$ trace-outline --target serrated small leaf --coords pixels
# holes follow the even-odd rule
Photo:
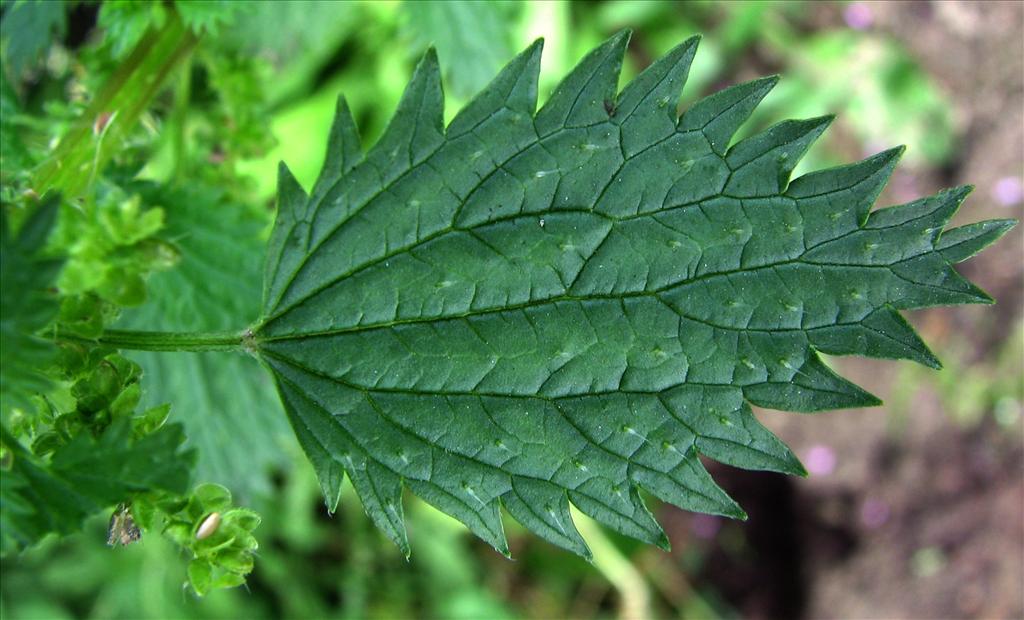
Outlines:
[[[507,553],[499,506],[541,537],[584,556],[590,553],[570,520],[569,504],[625,535],[668,548],[668,539],[641,500],[641,489],[685,509],[744,518],[746,513],[710,479],[700,454],[743,468],[805,474],[794,454],[755,419],[750,404],[792,411],[812,411],[879,404],[879,400],[827,367],[818,352],[938,362],[898,311],[934,305],[990,301],[950,267],[1006,232],[1007,222],[988,223],[941,233],[967,193],[962,189],[870,213],[902,150],[893,149],[856,164],[789,178],[800,159],[832,118],[786,121],[732,145],[733,134],[777,80],[767,77],[699,100],[677,120],[675,109],[698,40],[687,40],[616,93],[627,34],[622,32],[586,56],[535,114],[540,43],[520,54],[444,129],[439,71],[432,52],[421,62],[385,135],[361,161],[329,164],[311,197],[283,173],[262,318],[253,329],[255,350],[275,376],[287,413],[333,507],[346,472],[372,520],[408,553],[400,500],[404,487],[459,520],[502,553]],[[344,140],[332,131],[331,150]]]
[[[194,559],[189,562],[187,572],[190,584],[198,596],[203,596],[212,589],[212,582],[213,568],[209,561],[202,559]]]
[[[26,450],[4,429],[0,428],[3,447],[11,452],[11,469],[0,476],[0,546],[4,552],[34,543],[48,533],[70,534],[78,530],[86,517],[114,504],[126,501],[130,494],[158,489],[182,494],[188,487],[195,455],[193,450],[180,450],[185,436],[180,425],[166,425],[141,439],[132,439],[129,420],[121,420],[113,424],[95,440],[85,432],[55,451],[49,462],[36,458]]]
[[[59,300],[52,290],[63,261],[42,256],[42,251],[55,221],[60,201],[59,196],[51,194],[42,200],[16,233],[11,229],[6,210],[0,212],[0,331],[0,409],[6,416],[13,407],[30,408],[29,397],[50,387],[52,379],[41,371],[56,359],[57,348],[52,342],[36,336],[59,311]]]
[[[205,512],[215,512],[227,510],[231,506],[232,498],[230,491],[221,485],[213,483],[202,483],[193,492],[193,496],[200,504]]]

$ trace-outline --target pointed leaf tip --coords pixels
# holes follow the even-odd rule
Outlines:
[[[712,149],[719,155],[725,154],[729,148],[731,140],[742,124],[749,118],[753,111],[778,81],[778,76],[770,76],[726,88],[701,99],[683,113],[677,125],[681,131],[700,131],[706,136]]]
[[[860,163],[873,163],[879,170],[888,169],[887,177],[902,158],[906,151],[906,145],[900,145],[881,151],[865,159]]]
[[[793,468],[787,473],[803,478],[809,477],[809,472],[800,460],[794,455],[792,462]]]
[[[411,79],[403,93],[396,111],[379,140],[368,152],[365,159],[376,167],[388,184],[435,151],[444,142],[444,96],[436,49],[429,47],[415,69]]]
[[[597,55],[617,60],[620,66],[626,49],[627,49],[633,33],[632,29],[627,28],[618,31],[610,37],[591,53]]]
[[[413,75],[407,88],[407,92],[413,89],[413,86],[417,84],[426,83],[430,86],[440,86],[441,80],[440,68],[437,50],[434,46],[429,46],[424,52],[413,71]]]
[[[609,116],[621,125],[622,149],[625,156],[630,157],[661,141],[676,132],[677,122],[677,104],[685,84],[696,50],[697,38],[690,38],[653,63],[627,84],[614,103],[607,111]]]
[[[936,250],[940,252],[945,260],[951,264],[959,263],[975,255],[986,247],[997,241],[1019,222],[1013,219],[983,221],[947,230],[941,233],[935,245]]]
[[[801,477],[808,477],[808,472],[802,462],[794,454],[791,459],[788,460],[787,464],[787,468],[784,473]]]
[[[540,136],[545,136],[555,131],[571,127],[583,127],[606,121],[608,117],[607,106],[615,104],[623,57],[631,34],[630,30],[622,30],[588,53],[559,85],[535,117],[535,125]]]
[[[883,156],[887,159],[892,159],[897,161],[902,158],[905,153],[907,149],[907,145],[899,145],[881,152],[878,156]]]
[[[278,167],[278,188],[279,204],[287,204],[290,209],[294,210],[304,207],[304,203],[307,197],[306,192],[290,170],[284,161],[280,161]]]
[[[665,532],[661,532],[660,536],[656,542],[656,546],[666,552],[671,552],[672,548],[671,542],[669,538]]]
[[[733,173],[725,188],[725,193],[740,197],[757,197],[786,192],[790,174],[813,144],[834,119],[835,115],[826,115],[808,119],[782,121],[753,136],[746,138],[728,149],[725,158]]]
[[[781,74],[774,74],[755,79],[743,86],[749,85],[749,89],[750,95],[755,97],[759,103],[777,85],[781,79]]]
[[[695,34],[686,39],[671,49],[666,55],[670,57],[684,55],[692,49],[695,54],[702,41],[702,36],[699,34]]]
[[[942,190],[935,197],[942,199],[947,203],[955,203],[958,208],[969,195],[975,190],[975,186],[971,184],[966,184]]]
[[[621,46],[626,48],[633,34],[633,30],[629,28],[622,28],[606,40],[600,47],[608,46],[613,47]]]
[[[346,99],[343,95],[339,95],[335,107],[335,111],[330,130],[323,166],[311,192],[311,200],[316,203],[323,199],[331,190],[340,178],[357,164],[362,155],[359,134]]]
[[[425,51],[418,64],[418,66],[422,66],[427,68],[438,67],[439,65],[438,54],[435,46],[429,45]]]

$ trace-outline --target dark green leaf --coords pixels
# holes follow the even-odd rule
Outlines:
[[[126,501],[131,493],[160,489],[182,494],[188,487],[194,452],[180,450],[184,435],[180,425],[167,425],[144,437],[133,440],[129,421],[123,420],[113,424],[96,440],[84,432],[55,452],[49,462],[35,458],[2,428],[3,447],[11,453],[11,469],[3,472],[0,493],[1,548],[6,552],[35,542],[48,533],[70,534],[78,530],[86,517],[116,503]]]
[[[992,301],[950,266],[1005,232],[1006,222],[957,233],[955,243],[942,244],[942,230],[969,191],[964,187],[897,207],[869,212],[902,151],[896,148],[853,165],[811,173],[789,182],[795,165],[832,119],[788,120],[732,145],[733,135],[773,84],[774,77],[731,88],[696,103],[677,120],[676,106],[698,39],[686,41],[616,93],[627,35],[617,35],[583,59],[535,114],[540,45],[529,47],[444,128],[440,74],[433,51],[424,56],[383,138],[360,159],[354,125],[342,105],[330,142],[328,167],[310,197],[282,167],[278,217],[267,262],[263,318],[254,330],[257,351],[275,376],[290,419],[330,498],[347,472],[371,519],[407,552],[401,502],[403,486],[456,519],[506,554],[500,508],[553,543],[586,555],[586,546],[572,524],[568,503],[626,535],[664,546],[668,541],[640,499],[640,488],[685,509],[743,518],[744,513],[712,480],[698,459],[701,454],[744,468],[804,473],[793,453],[754,419],[750,404],[799,412],[874,405],[880,401],[826,367],[818,351],[938,363],[898,311],[929,306]]]
[[[0,42],[3,52],[3,65],[12,81],[19,81],[26,70],[39,60],[55,36],[63,36],[67,28],[67,3],[39,0],[28,0],[7,3],[0,25]]]
[[[6,414],[12,407],[28,407],[27,398],[35,393],[42,392],[50,385],[50,381],[42,371],[54,360],[57,350],[53,343],[38,337],[36,333],[49,324],[59,309],[57,298],[51,289],[61,265],[61,261],[39,257],[53,225],[60,200],[56,195],[43,199],[15,236],[11,230],[6,210],[0,213],[0,361],[0,388],[1,410]]]

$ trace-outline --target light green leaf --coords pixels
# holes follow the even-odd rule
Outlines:
[[[238,11],[246,9],[245,4],[224,0],[178,0],[174,5],[184,23],[197,34],[208,34],[212,36],[219,36],[223,28],[232,25]]]
[[[221,30],[216,37],[205,41],[230,55],[241,54],[249,58],[269,61],[275,69],[261,86],[268,104],[276,104],[289,101],[299,93],[307,93],[318,74],[337,52],[346,38],[373,17],[366,15],[366,7],[360,4],[318,1],[304,2],[227,3],[241,8],[234,17],[232,27]]]
[[[402,7],[414,44],[419,49],[436,44],[441,63],[448,69],[445,75],[454,95],[466,100],[484,87],[513,51],[509,42],[508,13],[516,9],[515,4],[498,2],[477,2],[466,0],[419,0],[403,2]]]
[[[803,469],[789,449],[756,421],[750,404],[799,412],[874,405],[880,401],[826,367],[817,352],[937,362],[898,311],[935,305],[992,302],[950,266],[1006,232],[1006,222],[963,231],[949,247],[941,242],[944,226],[970,190],[962,187],[905,205],[869,212],[901,153],[897,148],[852,165],[789,178],[797,162],[832,119],[786,121],[732,145],[733,135],[774,83],[774,77],[732,87],[698,102],[677,119],[676,105],[698,42],[691,38],[653,64],[620,92],[615,91],[628,36],[620,33],[586,56],[535,113],[541,45],[530,46],[444,128],[442,90],[436,55],[429,51],[417,69],[386,132],[361,158],[355,125],[342,104],[330,139],[328,165],[310,196],[281,168],[278,217],[267,259],[263,317],[253,330],[252,345],[274,375],[288,415],[330,498],[347,472],[371,519],[407,552],[401,502],[403,487],[461,521],[501,552],[507,553],[500,507],[537,534],[580,555],[588,552],[570,517],[569,504],[628,536],[667,547],[667,539],[640,499],[641,489],[684,509],[743,518],[744,512],[713,482],[701,463],[700,454],[740,467],[801,474]]]
[[[242,354],[212,353],[197,355],[133,352],[129,355],[145,369],[143,407],[172,403],[171,419],[185,423],[189,444],[198,448],[197,479],[223,483],[242,496],[269,489],[269,469],[287,464],[287,452],[282,449],[282,439],[291,441],[271,382],[252,359]],[[120,325],[171,330],[227,330],[252,320],[258,313],[262,222],[228,199],[221,191],[194,184],[187,188],[165,189],[150,185],[134,186],[148,204],[160,204],[165,208],[167,221],[163,234],[177,245],[182,259],[174,269],[156,274],[149,281],[149,301],[138,309],[127,310]]]

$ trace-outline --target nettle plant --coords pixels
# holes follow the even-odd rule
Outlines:
[[[891,149],[856,164],[789,177],[800,159],[832,117],[783,122],[735,143],[732,137],[775,83],[775,76],[732,87],[700,100],[678,115],[677,104],[699,39],[682,43],[616,92],[629,33],[618,34],[586,56],[537,111],[540,41],[519,55],[445,127],[437,55],[429,50],[419,64],[386,131],[365,153],[344,98],[339,101],[322,173],[308,194],[282,164],[278,185],[278,211],[267,251],[260,318],[229,333],[175,333],[84,328],[67,304],[55,315],[51,291],[34,292],[30,276],[51,283],[61,263],[35,254],[52,226],[57,198],[44,198],[17,233],[3,228],[5,387],[20,385],[18,428],[4,430],[4,546],[29,544],[48,532],[70,532],[89,513],[120,502],[114,534],[122,540],[137,537],[133,527],[160,528],[195,554],[189,576],[198,591],[240,583],[252,566],[256,514],[232,506],[226,490],[209,484],[187,493],[189,467],[180,426],[163,424],[167,408],[135,414],[140,368],[117,351],[246,351],[271,373],[295,434],[314,466],[331,512],[347,476],[373,522],[408,555],[402,500],[404,488],[456,519],[507,556],[501,509],[538,536],[585,558],[591,553],[573,524],[569,505],[625,535],[668,549],[669,541],[645,505],[641,492],[687,510],[745,519],[745,513],[710,477],[699,456],[747,469],[806,474],[795,455],[757,421],[750,406],[801,412],[879,405],[880,400],[830,370],[820,353],[912,360],[938,369],[940,363],[901,315],[901,310],[993,301],[952,268],[999,238],[1015,223],[1006,219],[944,229],[971,188],[958,188],[896,207],[871,210],[903,150]],[[88,373],[64,372],[74,391],[94,397],[72,418],[49,400],[43,414],[29,415],[49,386],[26,369],[56,347]],[[102,431],[75,434],[68,424],[93,424],[106,415]],[[7,362],[13,346],[29,365]]]

